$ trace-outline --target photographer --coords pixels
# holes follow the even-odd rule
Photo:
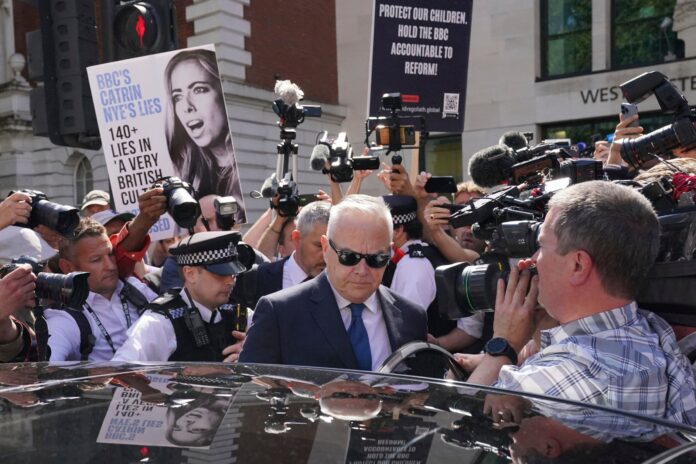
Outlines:
[[[59,265],[62,272],[89,272],[88,285],[90,290],[85,305],[81,308],[46,309],[45,314],[49,337],[46,343],[49,349],[48,356],[50,361],[79,360],[109,360],[126,339],[128,329],[138,318],[144,306],[157,296],[146,285],[132,275],[135,264],[142,259],[150,243],[148,231],[166,209],[166,200],[161,188],[154,188],[142,194],[139,199],[139,214],[116,235],[108,237],[103,226],[90,218],[83,218],[71,237],[63,239],[59,252]]]
[[[520,261],[522,272],[512,269],[507,285],[499,279],[495,306],[494,337],[485,345],[486,356],[468,380],[473,383],[490,384],[502,388],[548,395],[601,405],[689,424],[696,424],[696,405],[694,377],[689,362],[679,351],[673,331],[667,323],[655,314],[638,309],[634,298],[657,257],[659,237],[658,220],[648,199],[630,188],[603,181],[589,181],[568,187],[553,196],[538,239],[539,247],[531,259]],[[541,350],[517,367],[517,355],[530,338],[543,312],[537,309],[537,295],[539,304],[561,325],[541,332]],[[535,263],[538,276],[531,277],[527,268]]]
[[[28,326],[15,318],[14,313],[26,307],[34,307],[34,293],[36,276],[32,273],[30,265],[20,265],[0,280],[0,299],[3,303],[0,307],[0,362],[19,362],[29,360],[32,332]]]

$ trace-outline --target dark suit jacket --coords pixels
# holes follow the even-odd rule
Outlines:
[[[257,272],[256,300],[260,299],[263,296],[282,290],[283,282],[283,268],[285,263],[289,257],[281,260],[268,263],[264,263],[258,266]]]
[[[236,303],[240,303],[246,306],[253,308],[261,297],[278,291],[282,289],[283,281],[283,270],[284,264],[288,258],[279,261],[263,263],[246,272],[239,274],[231,296],[231,302]]]
[[[258,302],[250,328],[240,356],[239,362],[282,364],[338,368],[357,369],[358,363],[325,272],[312,280],[262,298]],[[426,341],[427,321],[425,309],[397,295],[383,285],[378,288],[378,297],[382,309],[392,351],[409,342],[418,340]]]

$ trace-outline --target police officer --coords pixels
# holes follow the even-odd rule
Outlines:
[[[237,275],[246,269],[238,258],[237,246],[241,236],[238,232],[200,232],[184,239],[177,246],[170,248],[170,252],[175,258],[184,282],[184,289],[173,289],[154,300],[129,332],[129,338],[114,356],[114,360],[125,361],[231,361],[237,357],[236,340],[243,340],[243,334],[239,332],[246,316],[238,313],[239,306],[228,303]]]
[[[456,326],[456,322],[443,319],[439,316],[437,308],[435,276],[435,268],[440,265],[448,264],[436,248],[421,240],[423,233],[422,225],[417,218],[417,203],[413,197],[405,195],[388,195],[382,197],[391,210],[394,228],[393,243],[393,257],[384,275],[382,283],[401,295],[420,305],[428,310],[428,332],[436,336],[447,333]]]

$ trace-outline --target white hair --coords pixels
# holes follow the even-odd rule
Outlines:
[[[353,194],[345,197],[339,204],[332,206],[327,231],[327,237],[332,238],[339,222],[344,215],[350,215],[359,214],[372,216],[377,220],[383,220],[388,230],[389,241],[391,242],[393,237],[393,222],[391,212],[381,197],[374,197],[362,194]]]

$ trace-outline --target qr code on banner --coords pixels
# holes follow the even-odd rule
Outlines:
[[[444,93],[443,110],[443,115],[452,114],[457,115],[459,112],[459,93]]]

